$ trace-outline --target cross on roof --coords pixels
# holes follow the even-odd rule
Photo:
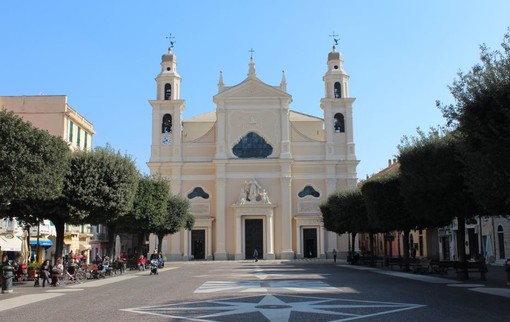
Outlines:
[[[170,44],[170,48],[173,48],[175,43],[176,42],[172,40],[175,38],[170,32],[169,36],[166,37],[166,39],[169,39]]]
[[[252,48],[249,50],[250,54],[250,58],[253,58],[253,53],[255,52]]]
[[[333,35],[329,35],[331,38],[332,36],[336,46],[337,45],[338,45],[339,38],[336,37],[338,37],[337,33],[336,35],[334,31],[332,34]]]

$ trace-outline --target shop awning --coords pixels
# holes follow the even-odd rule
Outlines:
[[[53,242],[50,240],[46,238],[39,238],[39,245],[45,247],[49,247],[53,246]],[[31,238],[30,241],[30,245],[37,245],[37,238]]]
[[[90,250],[91,249],[91,245],[85,242],[80,242],[79,245],[79,250],[82,251]]]
[[[2,251],[12,251],[19,252],[21,251],[21,247],[22,241],[18,238],[15,236],[11,235],[9,236],[3,235],[1,236],[0,237],[0,246]]]

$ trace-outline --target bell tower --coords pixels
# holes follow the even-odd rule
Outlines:
[[[342,54],[337,50],[336,46],[338,41],[335,39],[336,44],[332,47],[332,51],[328,54],[327,67],[327,71],[323,77],[325,89],[325,96],[321,100],[321,108],[323,109],[326,134],[326,150],[325,152],[327,160],[356,160],[354,147],[353,132],[352,109],[355,99],[349,97],[349,76],[344,69],[344,64]]]
[[[185,101],[180,99],[180,94],[181,78],[177,71],[177,60],[176,56],[172,51],[174,41],[170,41],[171,45],[166,54],[162,55],[161,62],[161,70],[156,79],[157,87],[156,100],[151,100],[150,103],[152,107],[152,136],[151,157],[150,162],[179,161],[183,158],[181,157],[182,137],[182,116],[185,106]]]

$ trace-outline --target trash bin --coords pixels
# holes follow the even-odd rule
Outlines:
[[[507,259],[505,263],[505,268],[507,280],[507,285],[510,285],[510,259]]]
[[[12,289],[13,284],[14,274],[14,267],[9,264],[4,264],[3,268],[2,269],[2,293],[9,293],[13,292],[13,287]]]

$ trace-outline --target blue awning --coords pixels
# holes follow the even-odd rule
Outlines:
[[[45,247],[49,247],[53,246],[53,242],[51,240],[44,238],[40,238],[39,241],[39,245]],[[30,241],[30,245],[37,245],[37,239],[31,238]]]

